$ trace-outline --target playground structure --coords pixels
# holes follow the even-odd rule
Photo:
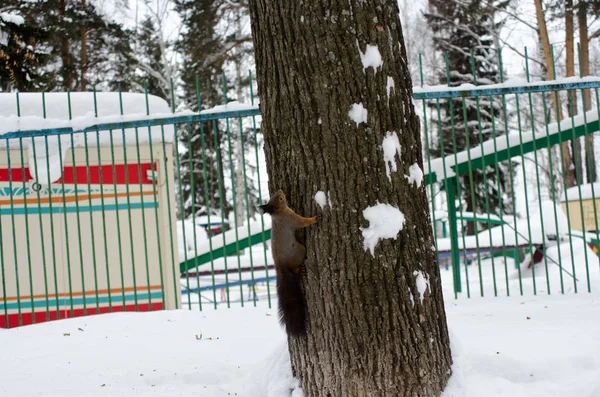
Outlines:
[[[64,117],[65,109],[60,122],[16,114],[24,121],[14,129],[8,124],[0,137],[0,186],[3,197],[0,222],[0,327],[11,327],[73,316],[125,310],[141,311],[184,307],[199,310],[235,305],[255,305],[260,298],[272,303],[274,271],[269,250],[270,224],[268,217],[252,216],[248,210],[243,223],[226,218],[224,201],[235,183],[231,147],[221,147],[222,164],[230,165],[213,188],[192,185],[190,189],[202,189],[204,196],[222,197],[219,211],[207,214],[201,225],[228,224],[231,230],[199,238],[197,216],[188,219],[194,227],[177,230],[176,213],[183,213],[183,188],[179,156],[172,156],[173,147],[191,147],[189,140],[182,139],[193,124],[201,130],[203,142],[209,131],[221,131],[229,139],[236,134],[254,144],[254,153],[248,153],[243,163],[256,168],[255,183],[265,176],[259,157],[257,130],[260,114],[257,106],[232,103],[199,113],[168,113],[166,102],[151,112],[148,105],[158,100],[147,95],[131,101],[134,111],[124,112],[122,95],[115,96],[118,110],[104,113],[100,98],[90,94],[87,111],[95,109],[94,117]],[[450,273],[454,296],[503,295],[591,290],[598,273],[598,258],[588,247],[599,244],[596,229],[571,227],[583,216],[597,220],[595,192],[591,184],[589,197],[585,212],[582,200],[572,200],[562,208],[554,192],[541,184],[539,157],[579,138],[592,135],[600,129],[598,115],[600,79],[588,78],[562,81],[473,87],[426,87],[414,89],[415,106],[420,109],[424,135],[424,169],[426,189],[430,199],[438,259],[442,271]],[[430,139],[441,126],[440,114],[441,103],[464,107],[467,99],[476,102],[480,97],[501,103],[496,138],[432,159]],[[499,166],[515,167],[515,176],[500,196],[515,201],[515,212],[467,211],[466,201],[473,198],[465,184],[477,170],[486,170],[485,177],[494,178]],[[588,88],[596,97],[591,110],[558,123],[546,122],[542,128],[531,120],[527,126],[520,116],[532,113],[533,96],[543,102],[546,94],[584,91]],[[509,125],[508,101],[518,117],[518,126]],[[8,95],[12,95],[14,108],[19,109],[19,95],[2,93],[0,110]],[[210,161],[204,151],[194,161]],[[244,168],[243,176],[246,187],[251,177]],[[249,201],[247,189],[239,200]],[[474,226],[475,233],[468,233],[467,224]],[[525,196],[524,203],[511,196]],[[520,101],[530,106],[520,109]],[[56,171],[56,156],[61,157]],[[231,125],[240,125],[235,133]]]

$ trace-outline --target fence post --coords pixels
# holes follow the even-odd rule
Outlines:
[[[454,290],[455,294],[462,292],[460,269],[460,261],[458,239],[458,229],[456,209],[455,205],[456,195],[456,187],[457,177],[445,179],[445,184],[447,200],[448,214],[448,219],[451,247],[451,255],[453,278]]]

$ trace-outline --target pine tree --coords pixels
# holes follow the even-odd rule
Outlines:
[[[244,86],[252,52],[252,43],[249,29],[243,30],[241,26],[248,18],[247,0],[231,1],[226,2],[177,0],[174,7],[180,15],[185,28],[177,47],[183,58],[181,76],[186,106],[191,109],[209,108],[227,101],[237,100],[244,101]],[[223,199],[223,214],[226,218],[233,209],[237,214],[235,221],[239,227],[246,218],[243,166],[249,169],[248,162],[242,163],[242,150],[254,149],[254,138],[251,126],[243,123],[241,135],[238,120],[229,120],[229,136],[226,122],[206,123],[202,126],[194,125],[180,132],[179,138],[184,144],[191,143],[191,150],[181,155],[182,193],[185,204],[184,217],[199,209],[205,211],[210,208],[220,211]],[[256,190],[251,176],[247,171],[246,178],[249,193],[248,202],[252,204],[249,213],[253,214],[256,201]],[[204,131],[205,147],[202,151],[202,131]],[[206,203],[206,189],[209,193],[209,203]],[[232,207],[234,191],[236,208]],[[219,190],[218,179],[224,182]],[[206,182],[203,174],[206,167]]]
[[[497,61],[497,53],[493,39],[495,30],[501,28],[494,21],[486,2],[482,0],[459,1],[455,0],[429,0],[430,11],[425,15],[432,32],[436,49],[446,55],[450,72],[450,81],[447,82],[445,70],[439,77],[441,83],[449,83],[451,87],[463,84],[491,84],[500,82],[500,72]],[[503,133],[501,107],[497,100],[492,106],[490,99],[482,97],[477,101],[473,98],[462,98],[444,101],[441,107],[442,113],[440,140],[443,140],[444,152],[441,151],[441,146],[432,149],[432,155],[447,155],[477,146],[481,143]],[[472,176],[464,175],[460,178],[465,210],[469,212],[498,213],[511,213],[513,204],[510,195],[505,194],[511,177],[508,165],[502,162],[498,167],[498,179],[495,167],[489,166],[482,170],[474,170]],[[474,223],[468,222],[466,233],[471,235],[476,231]],[[508,1],[494,1],[496,8],[507,7]],[[491,121],[493,116],[495,120],[495,126]],[[475,70],[477,77],[473,77]]]
[[[149,94],[158,96],[170,101],[169,77],[164,75],[165,66],[163,62],[162,51],[159,44],[160,38],[156,27],[151,17],[147,17],[142,22],[139,28],[137,40],[138,45],[136,53],[136,58],[138,73],[136,77],[136,84],[143,90],[145,86]]]
[[[181,76],[184,94],[183,101],[188,109],[199,110],[215,106],[223,101],[221,90],[222,85],[223,61],[217,57],[222,51],[222,42],[215,31],[219,20],[219,8],[217,2],[209,0],[175,0],[175,9],[179,14],[185,29],[176,47],[183,57]],[[213,209],[220,210],[220,198],[223,198],[225,217],[231,208],[225,199],[225,194],[219,191],[218,180],[223,180],[223,160],[221,150],[223,134],[218,125],[213,129],[213,122],[200,125],[196,124],[178,130],[179,139],[188,150],[180,154],[180,164],[181,182],[180,191],[185,207],[178,217],[185,218],[194,212],[199,213]],[[209,197],[206,203],[206,189]],[[206,169],[207,179],[203,178]],[[204,140],[205,148],[201,147]]]
[[[16,88],[21,91],[44,90],[48,88],[51,78],[44,71],[44,67],[53,57],[37,43],[48,39],[51,30],[45,25],[36,22],[35,17],[38,12],[38,4],[31,2],[22,3],[16,0],[8,0],[0,9],[0,91],[9,91]]]

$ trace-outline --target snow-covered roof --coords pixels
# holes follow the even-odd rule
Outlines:
[[[68,94],[62,92],[58,93],[19,93],[0,93],[0,135],[8,132],[60,128],[71,128],[75,131],[99,124],[173,116],[168,103],[163,99],[156,96],[137,93],[126,93],[100,92],[95,94],[91,92],[75,92]],[[161,127],[154,127],[159,133]],[[17,110],[17,100],[20,114]]]

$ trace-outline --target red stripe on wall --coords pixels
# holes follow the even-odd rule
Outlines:
[[[0,169],[0,182],[7,182],[11,180],[14,182],[19,182],[31,180],[32,178],[28,168],[23,169],[19,168],[12,168],[10,171],[11,178],[9,179],[9,169]],[[18,185],[14,187],[19,187]]]
[[[74,309],[72,316],[70,309],[60,311],[60,319],[88,316],[92,315],[110,313],[110,307],[100,307],[99,309],[95,308],[86,308],[85,313],[83,308],[79,309]],[[135,304],[123,306],[112,306],[112,312],[140,312],[157,311],[163,309],[162,302],[152,303],[151,311],[148,303],[142,304],[138,304],[137,311]],[[9,314],[8,316],[0,315],[0,328],[7,328],[6,323],[6,317],[8,317],[8,328],[14,328],[19,326],[19,317],[18,312],[14,314]],[[33,324],[33,318],[32,313],[21,313],[21,325],[29,325]],[[39,323],[48,322],[47,314],[44,310],[43,312],[35,312],[35,324]],[[49,311],[48,313],[49,321],[53,321],[58,319],[58,311]]]
[[[100,173],[102,173],[102,184],[112,184],[139,184],[141,179],[141,184],[152,184],[155,182],[148,178],[148,174],[150,170],[156,170],[156,164],[148,163],[143,164],[129,164],[126,166],[123,164],[111,165],[93,166],[89,167],[89,184],[100,184]],[[64,184],[75,184],[75,178],[78,185],[88,184],[88,167],[84,166],[79,166],[75,167],[64,167],[63,172]],[[0,169],[0,182],[9,182],[9,180],[15,182],[26,182],[32,179],[29,169],[14,168],[10,169]],[[52,184],[52,185],[62,184],[60,179]],[[13,186],[17,188],[21,186]]]

